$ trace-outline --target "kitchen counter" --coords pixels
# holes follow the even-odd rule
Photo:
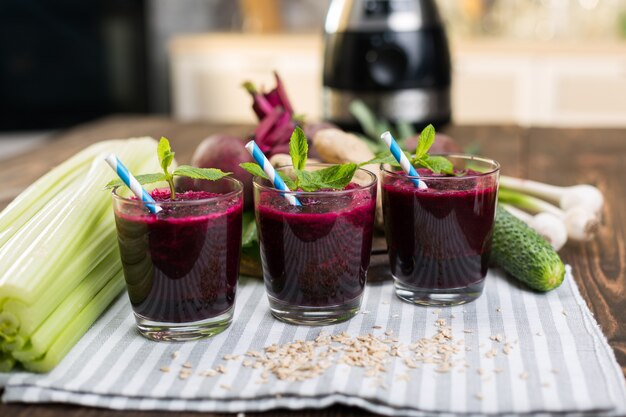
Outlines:
[[[570,185],[578,183],[592,183],[602,190],[606,199],[603,222],[594,241],[582,244],[568,243],[560,253],[565,262],[570,264],[582,295],[590,307],[614,351],[623,371],[626,372],[626,211],[624,206],[626,191],[626,129],[581,129],[523,128],[515,126],[451,126],[444,131],[464,146],[470,146],[480,154],[499,160],[504,174],[529,178],[558,185]],[[180,122],[161,117],[111,117],[77,127],[61,133],[31,152],[5,161],[0,166],[0,208],[6,206],[14,196],[48,170],[87,145],[99,140],[137,136],[169,137],[180,163],[188,163],[196,145],[206,136],[219,132],[243,136],[252,129],[246,126]],[[104,410],[60,405],[12,405],[0,405],[0,415],[16,417],[145,416],[166,413]],[[370,414],[355,408],[333,407],[317,411],[275,411],[257,414],[268,416],[360,416]],[[177,416],[196,416],[198,413],[176,413]],[[245,413],[249,416],[258,413]]]

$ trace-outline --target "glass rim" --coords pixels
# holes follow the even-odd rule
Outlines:
[[[235,196],[238,194],[243,194],[244,187],[241,181],[233,177],[228,176],[219,179],[213,182],[225,180],[232,182],[237,188],[229,192],[212,197],[192,200],[168,200],[156,203],[160,206],[198,205],[214,202]],[[112,197],[117,200],[129,204],[145,206],[145,203],[139,199],[131,192],[132,197],[123,197],[116,192],[123,187],[129,188],[125,185],[120,185],[113,188],[112,193]],[[206,182],[211,180],[202,180]]]
[[[428,179],[429,181],[440,180],[451,181],[485,177],[494,174],[499,173],[501,167],[500,163],[493,159],[468,154],[454,153],[437,153],[430,156],[438,156],[449,157],[473,161],[477,161],[492,165],[494,167],[486,172],[461,176],[432,176],[426,175],[412,176],[407,174],[402,170],[391,171],[385,167],[385,164],[380,164],[380,170],[385,174],[403,178],[416,179]]]
[[[299,191],[295,190],[287,191],[279,190],[272,185],[267,185],[262,184],[258,181],[270,181],[266,179],[258,176],[253,176],[253,186],[261,190],[296,196],[317,196],[324,195],[328,196],[330,195],[334,196],[352,193],[359,191],[366,190],[376,185],[378,180],[377,175],[367,169],[361,167],[357,167],[357,171],[362,171],[369,175],[371,182],[366,185],[357,184],[358,187],[346,190],[306,191]],[[328,167],[338,164],[324,163],[311,163],[306,166],[313,166]],[[278,171],[286,168],[293,167],[293,165],[283,165],[274,168]]]

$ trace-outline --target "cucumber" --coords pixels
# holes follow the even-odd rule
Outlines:
[[[515,278],[521,281],[534,290],[545,292],[558,287],[563,281],[565,274],[565,267],[559,256],[547,241],[522,221],[513,216],[503,208],[498,206],[495,220],[491,256],[492,262],[503,269]]]

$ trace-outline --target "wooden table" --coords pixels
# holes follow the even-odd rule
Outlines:
[[[606,335],[622,368],[626,373],[626,212],[625,208],[626,180],[626,130],[522,128],[514,126],[452,126],[444,131],[464,146],[471,146],[481,154],[499,160],[504,174],[525,177],[559,185],[582,183],[594,184],[602,190],[606,199],[603,223],[595,240],[582,244],[570,243],[560,252],[565,262],[571,264],[580,290]],[[234,126],[217,126],[204,123],[184,123],[158,117],[112,117],[77,127],[62,133],[45,145],[29,153],[9,160],[0,165],[0,209],[25,187],[48,170],[88,144],[99,140],[137,136],[168,137],[173,145],[179,162],[188,163],[197,144],[206,136],[220,132],[243,136],[250,131],[250,127]],[[0,416],[29,417],[35,416],[66,417],[143,416],[163,413],[104,410],[61,405],[12,405],[0,405]],[[337,406],[317,411],[275,411],[257,414],[270,416],[363,416],[372,414],[353,408]],[[195,416],[197,413],[175,413],[179,416]],[[257,413],[245,413],[248,417]]]

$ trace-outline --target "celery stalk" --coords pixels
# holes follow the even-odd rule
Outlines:
[[[59,333],[53,343],[42,358],[37,360],[23,362],[23,366],[28,370],[35,372],[47,372],[54,368],[65,356],[88,329],[91,325],[105,310],[124,288],[123,272],[120,270],[96,296],[69,322],[64,323],[59,327],[55,329]]]
[[[0,226],[11,220],[16,224],[11,235],[0,234],[0,239],[5,239],[0,248],[0,370],[9,370],[17,358],[29,369],[44,372],[54,367],[122,289],[124,284],[116,241],[110,193],[104,190],[104,185],[116,176],[102,160],[101,151],[113,152],[121,158],[132,172],[158,172],[159,166],[156,156],[156,142],[150,138],[103,142],[86,149],[47,174],[31,186],[0,214]]]
[[[97,157],[92,163],[89,171],[76,189],[65,190],[61,193],[63,201],[52,207],[46,206],[40,211],[0,249],[0,295],[0,299],[14,298],[30,304],[41,298],[59,276],[50,276],[50,266],[60,269],[66,266],[84,244],[93,230],[94,219],[100,218],[111,207],[110,198],[102,189],[111,178],[111,170]],[[129,169],[136,169],[137,165],[134,161],[147,159],[149,154],[153,157],[155,148],[153,141],[136,141],[135,147],[131,141],[116,151],[121,159],[129,161]]]
[[[91,302],[103,288],[115,279],[123,281],[120,275],[121,267],[118,256],[117,251],[110,251],[108,256],[88,275],[86,279],[68,295],[57,308],[31,336],[28,344],[22,349],[11,354],[20,361],[33,361],[43,356],[53,343],[58,335],[60,330]]]
[[[0,248],[4,245],[23,225],[39,211],[55,196],[78,178],[82,169],[86,169],[96,155],[115,145],[120,146],[121,140],[112,140],[97,143],[83,150],[53,169],[29,186],[12,201],[0,214]]]
[[[15,363],[15,359],[8,354],[4,353],[0,353],[0,372],[8,372],[13,368]]]
[[[26,304],[20,300],[10,299],[5,302],[0,313],[0,318],[7,314],[12,314],[19,318],[19,334],[27,336],[34,332],[37,328],[63,300],[67,293],[77,286],[103,259],[110,259],[109,254],[113,252],[117,255],[110,261],[120,263],[117,254],[117,246],[115,240],[115,226],[111,214],[107,212],[102,221],[93,232],[93,236],[81,249],[65,268],[61,270],[53,270],[50,275],[59,275],[65,278],[55,280],[54,289],[34,304]],[[0,334],[11,334],[7,331],[11,328],[0,329]]]

